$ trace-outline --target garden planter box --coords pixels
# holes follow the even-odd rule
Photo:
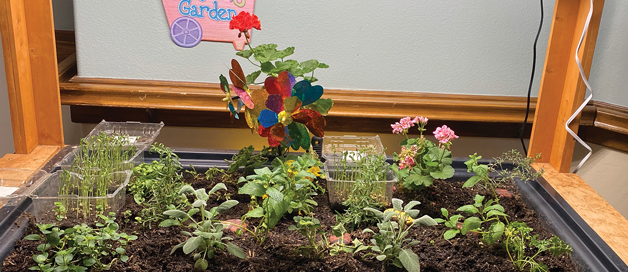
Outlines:
[[[327,161],[335,162],[341,160],[343,152],[347,151],[351,155],[358,155],[358,149],[363,148],[372,148],[372,154],[385,154],[385,150],[380,140],[379,136],[356,136],[347,135],[343,136],[327,136],[322,143],[322,157]]]
[[[37,187],[33,188],[29,196],[32,200],[33,212],[36,219],[37,223],[56,223],[56,213],[52,210],[56,207],[55,203],[62,203],[67,210],[66,217],[77,222],[95,222],[98,214],[108,215],[109,212],[118,212],[125,202],[126,193],[126,189],[131,175],[131,171],[114,172],[102,177],[93,177],[96,179],[104,179],[109,184],[108,188],[102,188],[107,190],[106,195],[90,197],[77,195],[78,190],[97,190],[98,188],[89,188],[81,187],[82,183],[86,178],[74,173],[61,171],[57,171],[44,177],[42,181],[37,183]],[[72,188],[67,194],[59,194],[60,187],[64,182]],[[63,180],[63,175],[67,175],[68,179]]]
[[[581,271],[628,271],[628,267],[621,260],[604,242],[547,183],[542,179],[526,183],[519,181],[515,182],[520,189],[524,201],[536,209],[540,219],[558,236],[573,247],[574,251],[572,257]],[[177,152],[182,165],[194,165],[195,170],[200,173],[211,167],[216,166],[223,168],[227,166],[223,159],[230,159],[233,153],[228,153],[216,151],[182,150]],[[4,259],[12,249],[8,243],[20,238],[27,224],[17,221],[12,223],[13,228],[4,231],[0,248],[0,259]],[[466,180],[469,176],[463,161],[458,159],[451,165],[457,170],[453,180]],[[22,202],[23,207],[14,209],[15,213],[20,213],[31,206],[28,199]],[[157,154],[146,153],[145,160],[147,162],[158,159]]]

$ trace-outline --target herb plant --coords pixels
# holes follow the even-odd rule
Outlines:
[[[219,190],[226,190],[226,186],[222,183],[218,183],[207,193],[204,188],[195,190],[190,185],[186,185],[181,188],[179,194],[192,194],[196,199],[192,205],[192,209],[186,212],[179,210],[167,210],[163,214],[172,217],[160,223],[159,227],[184,226],[194,231],[182,231],[183,234],[189,236],[187,240],[177,245],[172,249],[170,254],[173,254],[177,249],[181,248],[185,254],[189,254],[194,253],[193,257],[195,261],[195,269],[205,271],[208,266],[208,259],[213,258],[216,251],[222,250],[226,247],[228,252],[242,259],[247,258],[242,249],[231,243],[222,242],[233,238],[223,235],[223,230],[224,226],[220,221],[215,218],[218,214],[227,210],[238,204],[237,200],[228,200],[216,207],[207,210],[207,202],[210,196]],[[200,219],[195,219],[197,214],[200,214]],[[187,226],[183,224],[190,221]]]
[[[108,209],[107,198],[99,198],[94,201],[85,197],[105,197],[118,184],[120,175],[113,174],[114,172],[129,170],[134,166],[130,160],[136,152],[136,147],[132,145],[128,136],[117,134],[111,135],[101,132],[100,134],[87,138],[82,139],[77,149],[74,151],[75,159],[69,167],[64,167],[60,180],[58,195],[77,195],[84,198],[76,200],[64,198],[61,203],[68,211],[75,212],[77,217],[82,216],[86,218],[90,217],[94,214],[101,214]],[[55,211],[59,220],[59,212]]]
[[[288,229],[292,231],[297,231],[303,235],[308,239],[309,246],[303,246],[298,248],[297,251],[298,254],[302,254],[308,256],[322,257],[322,253],[326,250],[328,246],[328,242],[324,232],[318,219],[311,217],[306,217],[296,216],[292,219],[296,222],[296,225],[291,225]],[[322,238],[320,242],[316,242],[316,238],[322,233]]]
[[[505,230],[505,238],[502,244],[506,249],[515,269],[522,270],[529,266],[531,272],[544,272],[549,270],[547,266],[541,262],[536,262],[534,258],[544,251],[548,251],[556,257],[560,256],[562,254],[569,254],[572,252],[572,248],[563,241],[554,235],[550,239],[542,240],[538,239],[538,234],[532,236],[530,233],[534,230],[528,227],[524,222],[511,222]],[[533,255],[529,255],[530,250],[525,249],[531,249]]]
[[[462,228],[458,228],[458,222],[462,215],[454,215],[450,217],[448,211],[442,207],[441,212],[445,219],[436,218],[436,222],[443,223],[449,228],[444,234],[444,239],[447,240],[454,238],[458,234],[464,235],[471,231],[483,234],[483,242],[490,245],[494,244],[500,239],[504,232],[505,224],[500,221],[500,217],[505,218],[508,216],[504,213],[504,208],[494,200],[490,199],[484,203],[485,196],[476,195],[474,199],[474,204],[470,205],[466,205],[459,208],[456,210],[472,215],[477,215],[465,219],[462,225]],[[491,223],[487,230],[482,229],[482,223]]]
[[[156,143],[151,146],[150,152],[158,153],[160,157],[159,161],[154,161],[150,164],[144,163],[134,168],[135,179],[129,185],[129,191],[133,196],[136,203],[144,207],[135,219],[145,225],[152,227],[152,223],[160,221],[164,219],[163,212],[170,209],[181,209],[189,204],[187,198],[178,192],[185,184],[182,180],[182,176],[180,172],[182,168],[177,155],[169,148],[162,144]]]
[[[37,246],[37,250],[41,253],[33,256],[36,266],[30,267],[30,270],[49,272],[54,271],[86,271],[91,268],[98,270],[108,270],[115,261],[120,260],[124,262],[128,261],[129,257],[126,252],[126,247],[129,241],[136,240],[137,236],[118,232],[119,227],[115,220],[112,212],[109,217],[98,215],[104,222],[96,224],[96,228],[90,227],[86,224],[77,225],[73,227],[63,230],[53,224],[36,224],[42,234],[32,234],[25,237],[26,240],[42,240],[45,242]],[[104,264],[104,258],[111,260]]]
[[[244,148],[240,150],[232,157],[232,161],[227,170],[228,172],[235,173],[239,170],[240,167],[244,167],[244,174],[251,174],[252,170],[261,166],[268,161],[268,158],[262,155],[262,153],[254,154],[254,148],[251,144],[250,146]]]
[[[393,168],[399,180],[403,185],[403,187],[412,190],[418,190],[428,187],[432,184],[434,179],[446,179],[451,178],[454,174],[454,170],[451,165],[453,161],[450,149],[453,139],[458,138],[451,129],[445,125],[437,128],[434,132],[434,136],[438,140],[438,144],[433,143],[424,137],[423,133],[427,124],[428,119],[422,116],[418,116],[413,119],[409,117],[402,118],[399,122],[391,125],[393,129],[393,134],[402,134],[407,138],[400,142],[401,150],[400,154],[394,153],[393,157],[396,163]],[[408,137],[408,130],[415,125],[417,123],[420,134],[419,138],[413,139]]]
[[[476,176],[471,177],[463,184],[463,188],[472,187],[481,181],[484,186],[494,189],[494,185],[506,182],[511,182],[516,178],[526,181],[536,180],[544,173],[541,171],[537,172],[531,167],[531,163],[540,158],[540,154],[537,154],[534,158],[524,156],[514,149],[504,153],[500,157],[494,158],[493,162],[486,164],[481,164],[477,161],[483,157],[476,154],[470,155],[470,159],[464,163],[468,166],[468,172],[472,172]],[[513,163],[513,168],[509,169],[504,166],[505,163]]]
[[[321,187],[312,182],[320,173],[320,161],[312,158],[310,154],[305,153],[295,161],[291,160],[285,162],[278,158],[273,161],[273,171],[267,167],[253,170],[256,174],[240,178],[239,183],[245,183],[239,190],[239,194],[246,194],[251,196],[252,210],[244,215],[244,219],[249,218],[262,218],[259,225],[255,230],[256,235],[262,244],[264,242],[269,230],[274,228],[278,221],[287,213],[309,214],[317,204],[313,199],[313,196],[317,195],[317,191],[322,191]]]
[[[425,215],[420,218],[412,220],[411,224],[405,225],[409,218],[417,218],[420,210],[412,209],[421,202],[416,201],[412,201],[402,208],[403,201],[399,199],[392,199],[393,210],[388,210],[384,212],[370,208],[364,209],[372,212],[378,217],[380,221],[377,225],[380,233],[376,233],[372,230],[368,228],[364,229],[362,233],[373,233],[372,245],[368,248],[371,252],[365,255],[375,255],[376,259],[383,262],[382,271],[390,263],[400,268],[404,268],[408,271],[420,271],[420,265],[418,256],[409,247],[420,243],[407,237],[409,229],[416,225],[423,226],[430,226],[437,225],[437,222],[429,216]]]

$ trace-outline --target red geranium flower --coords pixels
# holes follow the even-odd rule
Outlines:
[[[245,32],[249,30],[250,29],[254,28],[261,31],[261,27],[260,22],[257,16],[253,14],[253,15],[243,11],[244,12],[240,12],[237,16],[233,17],[229,24],[229,29],[237,29],[241,32]]]

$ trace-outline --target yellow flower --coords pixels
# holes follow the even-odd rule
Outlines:
[[[268,197],[268,194],[265,194],[262,198],[264,199]]]
[[[320,171],[321,173],[320,167],[316,166],[315,167],[311,167],[307,172],[312,173],[317,177],[320,177]]]
[[[393,211],[401,216],[403,216],[407,217],[406,219],[406,223],[407,225],[412,224],[413,220],[413,218],[411,216],[407,215],[406,216],[404,211],[399,211],[392,208],[391,208],[386,210],[383,212],[389,211]],[[392,217],[393,220],[397,220],[398,219],[397,215],[396,215]]]

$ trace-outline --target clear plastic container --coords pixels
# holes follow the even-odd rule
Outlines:
[[[33,204],[35,218],[38,223],[49,223],[58,222],[58,219],[67,219],[72,222],[91,223],[97,220],[99,214],[108,215],[109,212],[118,212],[125,205],[126,189],[131,175],[131,171],[115,172],[103,177],[96,177],[96,179],[105,179],[108,185],[106,188],[100,190],[106,190],[105,196],[79,196],[79,190],[85,190],[85,192],[93,192],[98,190],[83,176],[65,171],[57,171],[46,177],[34,188],[30,194]],[[59,194],[62,183],[67,186],[68,192]],[[65,179],[62,175],[67,175]]]
[[[148,147],[155,141],[156,137],[160,134],[160,130],[164,127],[164,122],[156,123],[144,123],[127,121],[129,122],[108,122],[103,120],[85,137],[88,138],[96,136],[102,132],[109,134],[113,134],[128,135],[132,144],[138,147],[138,150],[144,151]],[[144,149],[139,148],[142,145]]]
[[[393,194],[393,189],[398,179],[390,167],[386,167],[387,170],[382,170],[379,177],[375,180],[364,180],[361,174],[354,165],[338,166],[328,161],[324,163],[324,170],[326,175],[327,185],[327,189],[330,205],[335,210],[341,210],[345,208],[342,204],[347,199],[354,189],[354,185],[358,182],[362,182],[366,183],[361,193],[367,193],[374,199],[378,200],[386,206],[390,206]]]
[[[71,152],[70,152],[57,164],[61,169],[80,174],[84,170],[82,165],[79,160],[74,167],[73,164],[77,157],[82,157],[82,150],[76,148]],[[121,162],[114,165],[110,165],[111,168],[106,170],[109,172],[124,171],[128,170],[132,171],[134,167],[140,164],[144,161],[144,155],[143,150],[136,150],[133,154],[130,159]],[[93,171],[100,171],[101,169],[93,167],[90,169]]]
[[[0,168],[0,207],[5,206],[16,206],[28,193],[32,189],[32,185],[49,173],[39,170],[4,168]]]
[[[385,150],[378,135],[374,136],[356,136],[346,135],[344,136],[328,136],[324,137],[322,151],[322,156],[328,161],[334,162],[342,159],[343,153],[346,151],[350,157],[356,158],[357,156],[361,156],[360,151],[367,150],[367,153],[377,155],[385,155]]]

